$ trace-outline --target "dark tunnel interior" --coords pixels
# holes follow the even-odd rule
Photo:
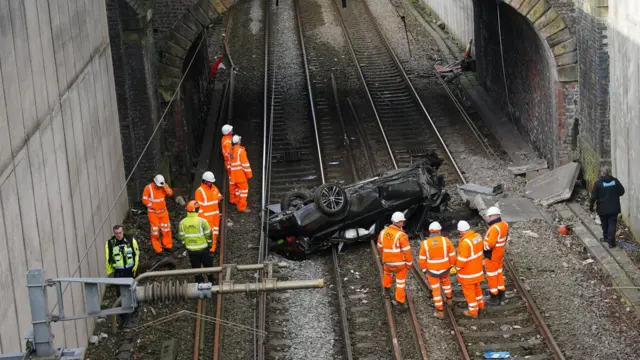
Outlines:
[[[501,3],[497,6],[494,1],[474,0],[474,15],[478,80],[501,107],[506,117],[516,125],[520,131],[526,135],[536,151],[542,154],[549,154],[553,153],[557,114],[555,109],[556,99],[554,95],[555,71],[555,63],[546,43],[539,35],[528,19],[507,4]],[[504,56],[504,73],[501,55],[500,31],[502,35],[502,52]],[[505,74],[507,91],[505,93]]]

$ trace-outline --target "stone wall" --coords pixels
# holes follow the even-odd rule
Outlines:
[[[0,342],[0,353],[25,351],[23,337],[32,326],[25,274],[28,268],[44,268],[47,278],[74,276],[93,277],[104,276],[104,242],[111,234],[111,227],[122,220],[127,211],[127,192],[117,199],[125,180],[113,71],[110,40],[108,35],[105,3],[101,1],[15,0],[0,2],[0,147],[0,248]],[[53,323],[55,345],[61,347],[85,346],[94,326],[94,319]],[[70,316],[85,313],[83,292],[80,285],[71,285],[64,292],[65,315]],[[50,308],[56,303],[56,294],[51,288],[48,298]]]
[[[638,164],[640,157],[640,128],[639,124],[640,112],[640,59],[640,42],[637,37],[640,32],[640,2],[633,0],[618,0],[609,2],[609,12],[608,29],[610,64],[610,105],[612,162],[614,175],[619,178],[626,188],[626,194],[622,199],[622,210],[626,221],[633,231],[637,240],[640,236],[640,168]]]

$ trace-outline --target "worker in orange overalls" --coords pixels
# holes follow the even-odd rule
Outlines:
[[[398,307],[400,311],[406,311],[407,307],[405,303],[405,283],[408,272],[412,265],[412,255],[408,237],[402,228],[406,220],[402,212],[395,212],[391,218],[393,224],[387,227],[380,232],[377,243],[377,248],[381,255],[384,266],[384,274],[382,282],[386,295],[390,295],[390,288],[393,282],[393,275],[395,274],[396,281],[395,298],[393,304]]]
[[[199,216],[207,221],[212,231],[212,245],[209,252],[215,252],[218,238],[220,230],[219,226],[220,220],[219,201],[224,200],[218,188],[214,185],[215,177],[213,173],[207,170],[202,177],[201,185],[195,192],[194,198],[199,204]]]
[[[247,209],[248,185],[248,180],[252,178],[252,171],[247,157],[246,150],[243,146],[240,145],[241,141],[241,137],[238,135],[234,135],[232,139],[232,147],[229,158],[230,170],[230,177],[229,181],[234,183],[237,188],[237,203],[236,201],[237,210],[241,212],[250,212],[250,209]]]
[[[168,251],[172,251],[172,235],[169,214],[166,207],[165,196],[171,197],[173,193],[172,189],[166,184],[163,176],[159,174],[154,177],[153,183],[146,186],[143,193],[142,202],[147,208],[149,221],[151,229],[150,235],[153,248],[157,255],[163,254],[163,249],[167,249]],[[160,241],[160,230],[162,233],[162,244]]]
[[[468,303],[468,310],[463,311],[465,316],[477,318],[479,309],[484,309],[484,301],[480,283],[484,280],[483,263],[483,238],[478,234],[470,230],[469,224],[465,221],[460,221],[456,227],[462,236],[458,245],[458,252],[456,264],[457,276],[459,282],[462,286],[463,293]]]
[[[503,274],[503,260],[505,251],[505,247],[509,231],[509,227],[507,223],[501,219],[501,213],[498,207],[490,207],[486,212],[489,228],[484,239],[484,247],[485,269],[488,283],[491,294],[491,297],[488,302],[493,305],[499,305],[505,301],[505,291],[506,291]]]
[[[223,136],[221,140],[221,148],[222,154],[224,161],[225,168],[230,179],[230,174],[229,159],[232,146],[233,126],[227,124],[222,127],[222,132]],[[235,204],[238,198],[237,189],[235,183],[229,181],[229,199],[230,203]]]
[[[429,225],[430,237],[421,242],[419,254],[419,265],[431,285],[434,304],[436,311],[434,315],[438,318],[444,319],[444,306],[441,288],[444,290],[448,305],[452,305],[452,289],[449,277],[450,268],[456,264],[456,253],[452,243],[448,238],[441,235],[441,226],[438,222],[434,222]]]

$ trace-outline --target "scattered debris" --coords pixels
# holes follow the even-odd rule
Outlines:
[[[593,259],[587,259],[583,261],[582,264],[585,265],[595,262],[594,261]]]
[[[439,21],[435,24],[442,30],[445,30],[445,23],[441,21]]]
[[[108,335],[104,333],[100,333],[99,335],[99,339],[102,340],[104,340],[108,338],[109,337]]]
[[[93,345],[98,345],[99,343],[99,337],[95,335],[91,335],[89,339],[89,343]]]
[[[524,230],[523,233],[524,235],[529,236],[534,238],[538,238],[539,236],[538,234],[532,231],[528,230]]]
[[[499,184],[493,187],[482,186],[476,184],[469,183],[462,185],[457,185],[458,189],[467,192],[472,192],[489,195],[496,195],[501,194],[504,190],[503,184]]]
[[[500,352],[488,351],[482,355],[486,359],[499,359],[510,358],[511,356],[509,352]]]
[[[186,204],[186,203],[185,199],[181,196],[177,196],[175,200],[177,204],[182,205],[180,206],[185,206]]]
[[[501,218],[508,223],[523,222],[528,222],[534,219],[544,219],[543,214],[538,210],[533,202],[529,199],[520,197],[516,198],[506,198],[500,199],[498,206],[501,211]]]
[[[509,166],[508,169],[510,171],[515,175],[520,175],[525,174],[529,172],[545,169],[548,167],[546,160],[542,159],[536,159],[531,162],[525,165],[515,166]]]
[[[548,206],[555,203],[566,200],[570,198],[581,166],[576,162],[572,162],[537,177],[526,184],[525,189],[526,196],[534,200],[544,206]]]

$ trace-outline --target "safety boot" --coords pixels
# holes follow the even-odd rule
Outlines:
[[[391,297],[392,293],[393,293],[391,287],[387,288],[383,288],[383,296],[387,297]]]
[[[439,319],[444,319],[445,315],[443,310],[438,310],[436,309],[435,313],[434,311],[434,316]]]
[[[392,300],[392,303],[397,310],[398,312],[403,313],[407,311],[408,309],[408,307],[406,303],[401,303],[395,300]]]
[[[500,305],[500,303],[499,294],[490,294],[490,296],[488,300],[487,298],[487,303],[491,305]]]
[[[479,315],[474,315],[469,312],[469,310],[464,310],[463,313],[466,316],[472,318],[477,318],[478,316]]]
[[[505,304],[506,296],[506,291],[504,290],[499,290],[499,292],[498,297],[501,305],[503,305]]]
[[[450,306],[454,305],[453,304],[453,300],[452,297],[448,297],[447,299],[446,297],[446,304]]]

